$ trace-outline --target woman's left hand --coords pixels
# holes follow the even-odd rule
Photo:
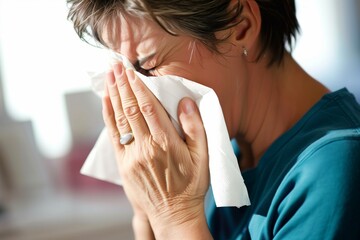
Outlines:
[[[103,100],[103,117],[113,143],[125,192],[134,209],[135,214],[146,215],[149,221],[157,239],[165,238],[170,239],[193,237],[197,239],[209,238],[204,211],[204,198],[209,186],[209,176],[207,143],[204,129],[200,115],[194,102],[186,97],[181,101],[178,108],[179,119],[185,136],[185,140],[181,139],[171,122],[166,112],[156,98],[132,70],[125,70],[121,63],[113,65],[113,71],[109,72],[107,78],[107,90]],[[122,145],[119,141],[120,136],[130,132],[134,134],[134,140],[128,144]]]

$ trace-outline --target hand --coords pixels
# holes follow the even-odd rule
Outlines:
[[[114,146],[125,192],[134,209],[134,213],[148,218],[157,239],[163,238],[172,239],[186,236],[193,237],[200,233],[202,237],[209,236],[204,213],[204,198],[209,185],[208,153],[205,133],[199,113],[193,101],[186,98],[181,101],[178,108],[179,119],[185,136],[185,141],[181,139],[172,124],[167,114],[159,102],[132,70],[125,70],[121,63],[113,66],[113,72],[109,72],[107,78],[107,91],[103,99],[103,116]],[[121,145],[119,141],[120,135],[133,131],[134,141],[126,145]]]
[[[134,231],[135,239],[148,240],[155,240],[155,237],[152,229],[148,219],[144,212],[140,213],[138,210],[136,214],[135,212],[132,222],[132,223]]]

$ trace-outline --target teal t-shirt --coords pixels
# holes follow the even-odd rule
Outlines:
[[[308,239],[360,239],[360,107],[353,95],[344,88],[335,92],[327,94],[305,114],[301,120],[272,144],[263,156],[256,168],[242,172],[250,196],[251,206],[238,208],[232,207],[216,208],[211,193],[207,212],[208,224],[214,239]]]

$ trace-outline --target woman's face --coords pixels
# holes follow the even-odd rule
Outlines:
[[[231,44],[223,44],[221,51],[225,50],[227,54],[221,55],[213,53],[201,43],[193,38],[185,36],[173,36],[169,34],[151,20],[139,19],[128,15],[125,20],[122,16],[113,34],[106,32],[104,38],[109,47],[113,50],[125,56],[135,65],[139,66],[145,70],[149,70],[148,74],[157,76],[164,75],[176,75],[199,83],[209,87],[215,91],[219,98],[230,135],[232,136],[236,133],[238,120],[236,114],[239,111],[238,106],[241,95],[238,91],[240,85],[242,81],[240,76],[242,71],[241,57],[232,53]]]

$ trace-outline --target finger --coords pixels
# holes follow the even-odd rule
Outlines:
[[[115,77],[113,71],[107,73],[107,87],[111,102],[112,108],[113,108],[114,116],[117,128],[121,135],[122,134],[123,134],[131,132],[131,128],[123,111],[121,100]],[[121,72],[119,78],[121,78]]]
[[[121,103],[124,115],[125,115],[128,122],[136,139],[137,138],[141,139],[145,136],[149,134],[149,131],[146,123],[139,109],[138,103],[136,97],[133,92],[131,88],[128,80],[128,76],[129,70],[124,71],[122,64],[118,63],[113,66],[115,78],[117,83],[118,90],[120,94],[121,98]]]
[[[124,147],[120,144],[119,145],[120,134],[118,128],[117,128],[115,119],[114,112],[109,95],[109,91],[108,90],[106,82],[105,85],[105,91],[104,95],[102,99],[102,114],[104,121],[105,125],[106,125],[109,136],[116,150],[120,150]]]
[[[179,102],[178,111],[179,120],[183,130],[185,136],[185,140],[193,160],[197,161],[198,160],[207,159],[208,150],[207,149],[207,143],[205,131],[201,118],[200,114],[194,101],[189,98],[184,98]]]
[[[175,131],[175,130],[170,121],[168,115],[158,100],[142,81],[139,77],[135,75],[133,71],[129,71],[128,78],[129,76],[129,82],[137,99],[140,110],[147,124],[151,134],[156,138],[156,136],[163,136],[162,134],[166,132],[171,130]]]

